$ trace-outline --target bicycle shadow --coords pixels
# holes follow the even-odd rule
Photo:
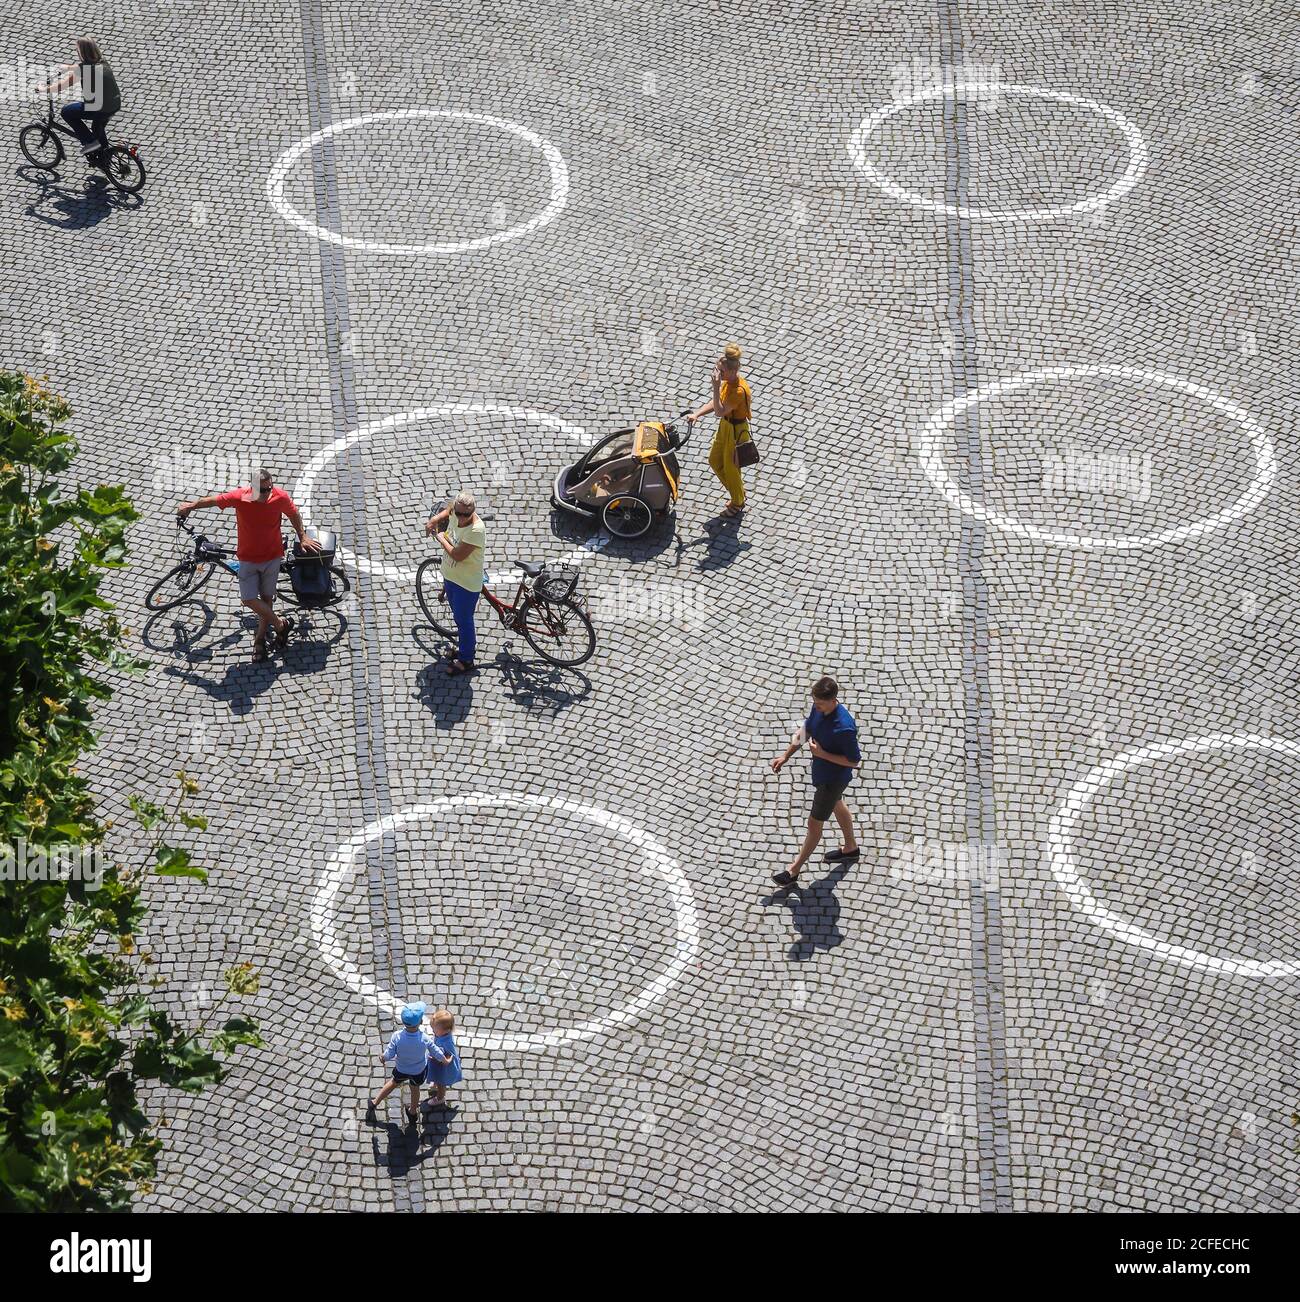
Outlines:
[[[247,641],[251,650],[251,635],[257,624],[251,616],[239,619],[239,626],[210,645],[199,645],[216,620],[211,607],[193,597],[166,611],[153,615],[140,634],[146,648],[184,660],[184,666],[166,665],[163,673],[198,688],[239,716],[252,712],[257,699],[271,689],[282,675],[299,676],[317,673],[326,668],[332,649],[345,635],[348,621],[336,610],[294,611],[298,625],[288,647],[261,662],[243,660],[230,662],[220,678],[203,674],[198,667],[213,663],[219,654]],[[325,639],[310,636],[318,621],[337,624]],[[170,630],[171,642],[162,641],[157,632],[162,626]],[[198,608],[198,624],[191,623],[194,613],[189,607]]]
[[[556,717],[564,710],[588,698],[592,689],[591,680],[578,669],[555,666],[541,660],[526,661],[502,648],[494,663],[502,670],[508,698],[530,712],[536,709]]]
[[[91,229],[115,211],[134,211],[143,205],[142,195],[121,195],[101,174],[90,174],[79,188],[30,166],[19,166],[15,171],[21,178],[40,187],[40,191],[28,202],[26,213],[41,222],[57,229],[72,231]],[[40,210],[43,206],[55,210],[60,216],[50,216]]]
[[[806,884],[801,880],[792,886],[781,888],[761,900],[764,907],[786,907],[799,938],[792,944],[786,956],[792,961],[805,962],[819,952],[827,952],[843,943],[844,937],[839,928],[841,905],[833,890],[853,866],[862,863],[861,858],[854,862],[836,864],[826,876]]]

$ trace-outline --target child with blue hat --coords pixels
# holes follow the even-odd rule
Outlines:
[[[392,1077],[369,1102],[369,1111],[372,1115],[379,1105],[400,1085],[407,1084],[410,1090],[410,1104],[405,1111],[412,1123],[418,1118],[419,1090],[424,1079],[431,1051],[437,1048],[434,1038],[422,1029],[422,1023],[427,1007],[422,1001],[405,1004],[401,1013],[402,1029],[394,1032],[382,1056],[382,1062],[393,1065]]]

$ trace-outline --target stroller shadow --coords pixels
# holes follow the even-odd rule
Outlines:
[[[400,1179],[433,1156],[449,1137],[458,1109],[445,1108],[421,1114],[421,1123],[403,1125],[385,1120],[368,1120],[368,1124],[383,1132],[384,1144],[381,1148],[380,1134],[371,1135],[372,1152],[376,1167],[386,1169],[391,1177]]]
[[[27,205],[27,213],[43,223],[59,229],[73,231],[91,229],[115,211],[132,211],[142,206],[143,201],[140,195],[124,195],[109,185],[102,174],[90,173],[81,185],[65,183],[31,166],[19,166],[16,170],[17,176],[40,188]],[[42,208],[53,210],[58,216],[43,212]]]
[[[741,555],[753,547],[752,543],[740,539],[739,530],[744,517],[730,518],[719,515],[708,520],[703,524],[704,535],[684,541],[679,534],[675,535],[676,549],[674,564],[680,567],[685,551],[699,548],[703,549],[696,561],[696,569],[701,572],[717,571],[726,568]]]
[[[642,537],[633,539],[622,539],[611,534],[597,521],[586,521],[553,507],[551,523],[552,534],[558,540],[570,546],[601,553],[606,553],[634,563],[647,562],[664,553],[673,541],[674,531],[667,522],[657,523]]]
[[[855,864],[838,863],[826,876],[807,884],[800,880],[795,885],[778,889],[762,901],[764,907],[786,907],[799,937],[790,947],[787,958],[797,962],[807,961],[820,951],[828,951],[842,944],[844,939],[838,924],[842,909],[833,889]]]

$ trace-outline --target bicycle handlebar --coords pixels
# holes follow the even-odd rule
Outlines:
[[[232,553],[227,549],[221,548],[210,542],[205,535],[200,534],[188,520],[178,514],[175,519],[177,527],[183,530],[196,540],[196,547],[200,547],[214,558],[226,558]]]

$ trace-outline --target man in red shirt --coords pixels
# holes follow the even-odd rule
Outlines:
[[[299,512],[288,494],[274,485],[269,470],[261,469],[256,476],[257,490],[242,488],[180,504],[176,511],[183,520],[192,510],[212,507],[233,508],[236,514],[237,530],[236,556],[239,562],[239,583],[242,603],[258,616],[258,625],[254,641],[253,661],[264,661],[267,657],[265,637],[268,626],[274,626],[277,647],[282,647],[287,641],[294,624],[293,619],[277,617],[272,605],[283,554],[280,517],[288,518],[303,548],[312,551],[320,550],[319,543],[306,537]]]

